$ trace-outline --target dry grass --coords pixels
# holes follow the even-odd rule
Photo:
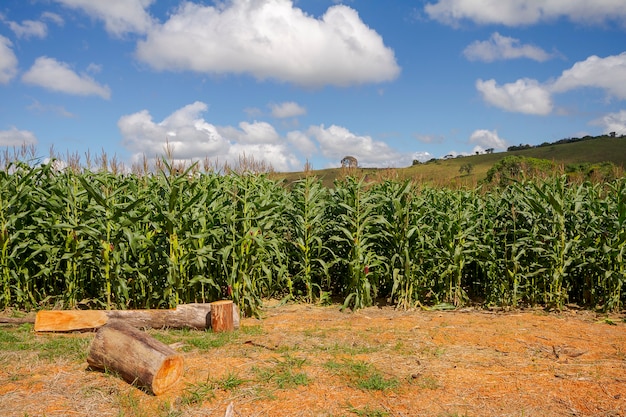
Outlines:
[[[114,375],[88,371],[82,352],[65,345],[86,347],[93,334],[53,335],[33,335],[26,326],[0,328],[0,416],[223,416],[228,405],[234,403],[234,416],[623,416],[626,411],[626,325],[619,315],[607,320],[590,312],[572,311],[549,315],[540,310],[499,313],[472,310],[458,311],[399,311],[388,308],[369,308],[354,313],[340,312],[338,306],[320,307],[297,305],[266,307],[263,319],[244,319],[240,331],[230,334],[187,331],[150,331],[152,335],[168,343],[176,343],[185,356],[185,374],[182,382],[158,398],[128,385]]]

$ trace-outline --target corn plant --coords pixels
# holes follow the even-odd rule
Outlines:
[[[37,170],[31,169],[25,163],[8,163],[5,170],[0,171],[0,241],[1,245],[0,256],[0,262],[2,281],[2,289],[0,306],[5,308],[15,304],[24,305],[24,297],[29,292],[25,290],[24,282],[19,278],[27,274],[25,259],[28,255],[29,236],[25,236],[25,230],[30,224],[30,212],[32,203],[29,197],[34,188],[33,180]],[[29,297],[32,304],[36,302],[35,298]]]
[[[37,165],[16,161],[3,164],[0,173],[0,307],[32,308],[53,304],[64,307],[91,306],[112,308],[171,307],[179,303],[232,298],[246,315],[258,314],[265,296],[292,297],[312,302],[324,292],[343,297],[345,308],[364,308],[383,296],[401,309],[443,303],[459,306],[474,300],[501,306],[538,305],[560,309],[568,302],[578,302],[610,312],[624,307],[626,230],[626,179],[621,178],[608,183],[571,183],[567,177],[512,181],[488,190],[457,190],[422,187],[392,180],[372,184],[349,176],[328,189],[312,176],[287,188],[266,176],[254,174],[199,174],[195,165],[182,172],[164,160],[157,175],[120,175],[104,169],[98,172],[63,169],[53,162]]]
[[[136,207],[142,204],[142,200],[136,198],[133,193],[129,192],[129,182],[122,177],[117,177],[104,172],[96,175],[86,175],[79,177],[91,203],[90,215],[94,216],[91,236],[92,240],[98,239],[98,244],[93,244],[100,251],[94,250],[92,254],[95,259],[100,261],[98,271],[104,278],[105,306],[112,309],[115,305],[122,307],[129,301],[128,282],[125,275],[123,260],[126,247],[123,243],[127,235],[123,230],[136,221],[134,214]]]
[[[297,290],[302,289],[305,301],[312,302],[321,296],[322,288],[329,288],[324,283],[328,278],[329,267],[332,263],[332,251],[326,244],[327,224],[326,209],[328,205],[328,191],[322,185],[320,180],[314,177],[307,177],[294,185],[290,193],[290,203],[287,213],[289,226],[286,232],[286,239],[289,245],[290,253],[290,271],[293,283],[289,288],[289,295],[294,297],[292,285]]]
[[[388,294],[397,307],[405,309],[420,305],[426,289],[424,280],[425,272],[425,230],[427,226],[424,221],[424,210],[421,197],[413,183],[409,181],[402,183],[385,181],[378,190],[383,199],[382,212],[386,220],[384,226],[388,229],[384,235],[387,239],[383,243],[382,247],[388,262],[385,263],[387,277],[391,284],[391,288]]]
[[[466,265],[475,259],[475,237],[474,232],[477,225],[474,217],[478,212],[477,208],[472,205],[477,201],[473,192],[467,191],[450,192],[443,190],[432,190],[427,196],[426,204],[431,207],[424,220],[431,226],[428,232],[430,236],[429,249],[430,255],[435,262],[430,272],[438,301],[452,304],[458,306],[466,302],[468,298],[464,284],[464,276]]]
[[[334,191],[332,195],[335,212],[333,213],[335,234],[330,238],[337,247],[335,253],[339,257],[335,274],[346,276],[342,283],[342,289],[345,294],[344,308],[348,307],[357,309],[372,305],[373,301],[377,294],[378,288],[377,280],[381,278],[381,272],[380,268],[383,260],[377,244],[385,239],[385,219],[380,212],[381,201],[378,195],[365,189],[364,180],[357,180],[352,177],[348,177],[342,182],[336,182]]]
[[[622,308],[624,295],[623,288],[626,282],[626,270],[624,266],[624,259],[626,255],[626,199],[623,195],[626,191],[626,181],[623,179],[609,183],[605,187],[597,186],[593,187],[593,195],[585,200],[587,216],[585,223],[588,230],[582,255],[583,263],[580,273],[583,278],[579,289],[581,301],[588,305],[597,306],[605,311],[614,311]]]
[[[226,182],[225,191],[231,203],[220,219],[226,228],[225,241],[218,254],[221,260],[221,266],[229,293],[246,315],[258,314],[263,296],[268,296],[284,278],[286,273],[286,264],[284,246],[280,237],[282,233],[281,211],[285,204],[283,192],[265,177],[247,174],[239,175],[231,174]]]

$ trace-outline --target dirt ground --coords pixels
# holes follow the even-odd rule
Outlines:
[[[33,349],[0,351],[0,416],[224,416],[230,403],[235,416],[626,416],[626,325],[623,316],[608,317],[573,309],[557,313],[547,313],[542,310],[521,310],[509,312],[493,312],[471,309],[459,311],[402,311],[374,307],[354,312],[341,312],[338,306],[317,306],[290,304],[266,308],[261,319],[247,318],[242,320],[241,329],[227,336],[203,332],[150,331],[152,335],[174,346],[184,354],[185,372],[182,380],[166,393],[157,397],[128,384],[115,375],[87,370],[84,353],[51,358]],[[67,335],[51,334],[31,335],[48,347],[79,339],[77,350],[87,350],[93,333]],[[2,326],[5,335],[13,330]]]

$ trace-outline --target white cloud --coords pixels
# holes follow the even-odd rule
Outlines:
[[[318,148],[315,142],[304,132],[297,130],[288,132],[286,137],[289,143],[294,147],[302,154],[307,158],[311,158],[314,154],[318,152]]]
[[[475,86],[486,102],[508,111],[541,115],[549,114],[553,110],[552,95],[556,93],[561,93],[580,88],[599,88],[605,90],[609,97],[614,97],[620,100],[626,100],[626,52],[620,54],[603,58],[592,56],[583,61],[575,63],[571,68],[566,70],[555,80],[544,85],[535,80],[526,78],[500,86],[493,79],[485,81],[478,79]]]
[[[80,10],[95,19],[104,21],[106,31],[115,36],[122,36],[128,33],[135,33],[142,34],[147,32],[154,23],[152,18],[146,10],[155,0],[109,0],[105,1],[83,0],[54,0],[57,2],[69,8]]]
[[[598,125],[603,127],[603,131],[607,134],[613,132],[614,132],[618,135],[626,135],[626,110],[620,110],[619,112],[613,113],[608,114],[599,119],[594,120],[592,124]]]
[[[246,145],[239,143],[233,143],[226,158],[230,162],[231,166],[236,166],[236,163],[242,155],[249,157],[253,157],[256,162],[263,161],[269,163],[274,170],[280,172],[287,172],[301,169],[302,165],[296,156],[289,152],[285,144],[262,144]]]
[[[240,122],[239,127],[218,127],[206,121],[201,115],[209,109],[204,102],[195,102],[177,110],[160,122],[154,122],[147,110],[123,116],[117,122],[123,138],[123,146],[135,153],[135,160],[140,161],[143,156],[151,157],[164,154],[167,141],[176,160],[194,161],[207,159],[211,161],[236,165],[242,155],[251,156],[257,161],[268,162],[276,171],[289,171],[299,166],[299,161],[288,149],[286,141],[282,140],[271,125],[264,122]]]
[[[271,103],[269,106],[272,112],[272,116],[278,118],[287,118],[300,116],[306,114],[306,109],[298,104],[294,102],[284,102],[279,104]]]
[[[272,125],[265,122],[255,122],[254,123],[242,122],[239,123],[239,129],[232,127],[228,127],[218,128],[219,132],[224,136],[239,143],[246,144],[271,144],[280,142],[280,137]]]
[[[364,136],[356,135],[344,127],[332,125],[326,129],[323,124],[319,126],[312,126],[308,129],[307,134],[314,138],[317,142],[322,155],[334,162],[333,165],[338,166],[342,158],[347,155],[354,156],[358,161],[360,166],[369,167],[393,167],[410,165],[412,161],[409,161],[412,155],[403,155],[392,149],[384,142],[376,141],[369,136]]]
[[[123,145],[130,150],[150,157],[164,154],[166,142],[170,145],[176,159],[200,159],[207,155],[212,156],[222,155],[227,151],[229,143],[219,134],[216,127],[202,119],[200,114],[207,110],[206,103],[196,102],[175,111],[161,122],[155,123],[147,110],[123,116],[118,120],[118,127],[123,137]]]
[[[22,38],[27,39],[34,37],[44,39],[47,35],[47,26],[44,22],[38,21],[29,20],[25,20],[20,23],[15,22],[11,21],[7,22],[10,28],[15,34],[18,38]]]
[[[599,23],[610,21],[623,22],[626,18],[626,10],[623,0],[603,0],[599,1],[579,0],[508,0],[504,1],[484,0],[437,0],[439,1],[425,5],[425,12],[430,18],[446,24],[455,25],[462,21],[467,20],[480,24],[501,24],[509,26],[527,25],[545,21],[555,20],[564,17],[577,22],[588,23]]]
[[[52,22],[59,26],[63,26],[64,24],[64,19],[59,15],[55,13],[49,12],[46,12],[42,13],[41,18],[43,20]]]
[[[412,159],[423,163],[433,158],[434,158],[434,156],[428,152],[424,151],[425,152],[416,152],[412,155]]]
[[[604,89],[610,95],[622,100],[626,99],[626,52],[619,55],[609,56],[605,58],[601,58],[597,56],[591,56],[584,61],[578,62],[571,68],[564,71],[558,79],[553,83],[551,88],[553,92],[563,92],[584,87],[592,87]]]
[[[11,48],[12,44],[10,40],[0,35],[0,84],[6,84],[14,78],[17,73],[17,65],[18,61],[16,56]]]
[[[497,149],[507,149],[507,143],[505,139],[499,137],[496,130],[492,131],[481,129],[480,130],[476,130],[470,135],[469,143],[478,145],[476,146],[473,151],[483,151],[490,148]]]
[[[546,115],[550,113],[553,107],[550,93],[546,87],[539,84],[536,80],[528,79],[519,79],[514,83],[510,83],[499,86],[494,79],[484,81],[480,79],[476,81],[476,87],[483,97],[485,101],[495,106],[511,112],[517,112],[529,114]]]
[[[472,60],[491,62],[499,60],[526,58],[541,62],[551,59],[551,55],[540,48],[532,45],[525,44],[521,44],[519,39],[503,36],[496,32],[491,35],[490,40],[484,41],[476,41],[470,44],[463,52],[467,59]]]
[[[99,96],[105,99],[109,99],[111,95],[109,87],[105,85],[101,85],[85,74],[77,74],[67,64],[48,57],[38,57],[33,65],[22,77],[22,81],[26,83],[39,86],[50,90],[69,94],[86,96],[91,95]]]
[[[214,7],[188,2],[183,3],[164,24],[153,27],[148,33],[146,39],[138,42],[136,53],[137,58],[158,70],[188,70],[197,72],[222,74],[227,73],[250,74],[258,79],[270,79],[313,87],[327,85],[345,86],[365,83],[391,81],[399,75],[400,69],[396,62],[393,50],[385,46],[381,36],[362,22],[357,12],[348,6],[340,5],[330,7],[320,19],[313,17],[293,5],[292,0],[266,0],[262,1],[232,0]]]
[[[24,145],[36,145],[38,141],[36,137],[33,132],[22,130],[18,130],[14,127],[9,130],[0,131],[0,146],[7,147],[18,147]]]

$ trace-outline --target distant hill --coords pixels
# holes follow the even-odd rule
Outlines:
[[[576,165],[609,162],[622,169],[626,168],[626,137],[604,136],[566,139],[552,143],[544,143],[538,146],[523,145],[510,147],[507,152],[492,153],[444,159],[434,159],[424,163],[418,163],[406,168],[335,168],[309,171],[308,175],[316,175],[328,186],[332,186],[335,179],[345,177],[346,175],[361,176],[374,180],[390,178],[401,179],[413,178],[418,181],[434,185],[473,186],[485,179],[488,171],[495,164],[508,156],[519,156],[531,158],[545,159],[553,162],[562,167],[563,171]],[[277,173],[276,177],[290,183],[304,177],[307,173],[301,172]]]

